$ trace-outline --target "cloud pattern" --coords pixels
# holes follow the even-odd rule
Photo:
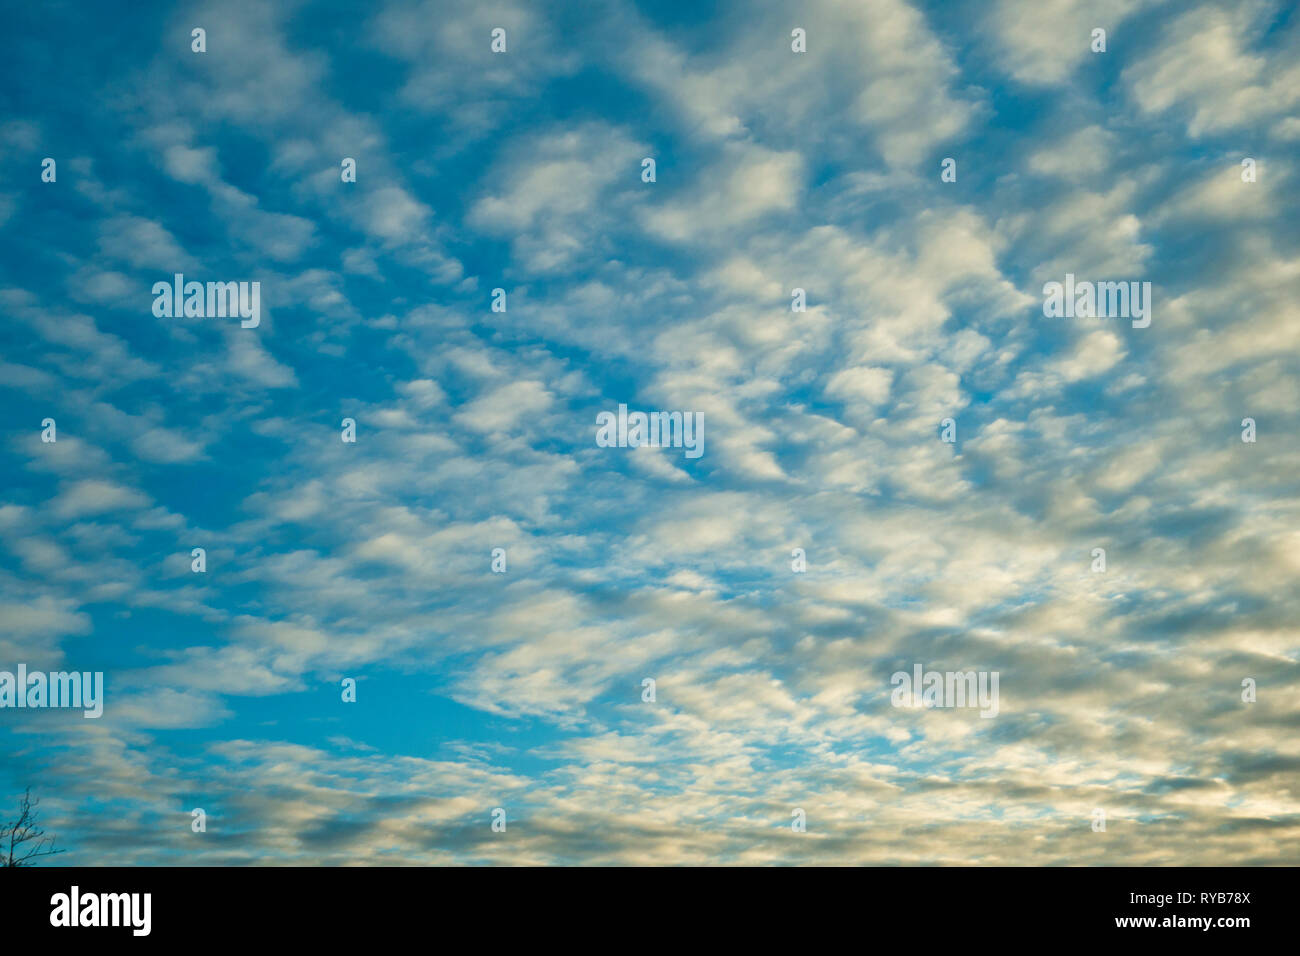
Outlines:
[[[32,785],[70,864],[1294,864],[1300,857],[1300,228],[1296,217],[1300,18],[1285,2],[907,3],[565,5],[388,0],[371,8],[229,0],[218,4],[47,5],[14,12],[0,188],[4,496],[0,508],[0,663],[106,672],[105,714],[0,710],[0,795]],[[1153,323],[1043,317],[1041,288],[1067,274],[1153,283]],[[152,316],[150,286],[174,275],[262,283],[261,324]],[[619,405],[703,413],[707,453],[597,447],[595,414]],[[1001,713],[891,707],[889,675],[912,667],[1001,673]],[[207,549],[207,574],[190,573],[192,547]],[[1093,27],[1108,30],[1107,53],[1088,50]],[[40,182],[44,156],[58,159],[57,183]],[[340,182],[341,158],[356,158],[357,182]],[[340,701],[342,678],[358,680],[357,703]],[[41,443],[44,417],[58,420],[58,443]],[[792,28],[807,30],[807,54],[791,53]],[[357,443],[338,440],[343,417],[357,421]],[[508,53],[490,52],[493,28],[507,30]],[[1242,183],[1241,158],[1257,159],[1258,181]],[[206,29],[207,53],[190,51],[191,28]],[[1258,421],[1258,442],[1240,441],[1242,418]],[[207,811],[208,833],[190,831],[193,807]],[[955,419],[957,443],[939,441],[941,419]],[[641,158],[656,158],[657,182],[641,181]],[[791,549],[806,549],[807,573],[792,573]]]

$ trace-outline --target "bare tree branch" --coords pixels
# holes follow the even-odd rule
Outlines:
[[[0,824],[0,854],[0,867],[11,868],[34,865],[31,861],[39,858],[65,852],[60,849],[54,849],[54,838],[46,836],[44,830],[36,823],[36,809],[40,801],[30,798],[30,786],[22,798],[19,815],[15,822],[8,824]]]

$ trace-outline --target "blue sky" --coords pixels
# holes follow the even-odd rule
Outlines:
[[[30,784],[69,864],[542,863],[1295,863],[1300,845],[1298,432],[1300,23],[1285,2],[651,4],[393,3],[48,4],[14,13],[6,45],[0,191],[0,462],[0,667],[105,672],[105,715],[0,709],[0,808]],[[891,707],[890,674],[914,666],[1001,674],[1000,713]],[[706,453],[597,446],[596,414],[618,407],[701,413]],[[198,281],[259,281],[262,320],[154,317],[152,285],[178,272]],[[1151,326],[1113,317],[1045,318],[1042,287],[1065,278],[1151,282]],[[193,547],[206,548],[207,572],[190,572]]]

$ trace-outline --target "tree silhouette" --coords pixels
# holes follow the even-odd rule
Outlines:
[[[41,857],[65,852],[54,848],[54,838],[45,836],[45,832],[36,822],[36,810],[39,800],[31,800],[29,787],[22,798],[18,819],[10,824],[0,824],[0,867],[18,867],[35,865],[31,861]]]

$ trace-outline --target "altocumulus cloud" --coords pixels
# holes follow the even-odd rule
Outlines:
[[[372,8],[236,2],[17,11],[4,71],[14,105],[0,127],[5,501],[0,506],[0,666],[105,672],[104,716],[0,708],[0,796],[34,781],[69,863],[1294,863],[1300,855],[1300,672],[1299,233],[1296,221],[1300,22],[1283,4],[813,2],[802,6],[692,5],[383,2]],[[622,404],[707,418],[706,453],[597,445],[595,416]],[[924,670],[1001,675],[996,717],[962,706],[891,706],[891,674]],[[185,279],[261,283],[257,328],[201,311],[154,317],[150,287]],[[1065,279],[1151,283],[1149,327],[1097,311],[1048,318],[1042,288]]]

